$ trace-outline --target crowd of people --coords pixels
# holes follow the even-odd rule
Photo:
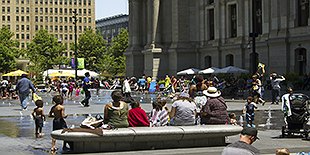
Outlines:
[[[67,116],[64,112],[63,98],[67,97],[71,98],[74,91],[77,96],[81,90],[85,93],[85,98],[80,102],[84,107],[88,107],[91,94],[89,89],[94,88],[98,90],[103,86],[108,89],[115,89],[111,95],[112,101],[104,106],[103,116],[103,122],[111,128],[120,128],[146,126],[147,127],[170,126],[182,126],[212,124],[227,124],[238,125],[235,113],[227,113],[227,106],[221,92],[223,85],[228,86],[230,82],[223,80],[219,80],[216,76],[212,76],[206,79],[201,75],[197,75],[190,79],[182,77],[178,79],[173,76],[169,77],[168,75],[162,80],[158,80],[154,78],[145,76],[145,75],[138,79],[134,77],[121,79],[117,78],[110,84],[106,81],[101,81],[90,77],[89,73],[85,73],[84,79],[80,81],[75,81],[72,79],[60,81],[51,81],[47,79],[46,84],[49,89],[48,92],[53,90],[58,92],[59,95],[54,96],[52,101],[56,104],[50,109],[49,117],[54,117],[53,124],[53,130],[67,128],[65,120]],[[226,152],[231,152],[231,148],[238,146],[247,150],[255,154],[260,151],[244,145],[251,145],[257,138],[257,133],[254,122],[254,112],[258,104],[264,105],[262,80],[263,74],[253,74],[252,79],[244,80],[238,80],[239,86],[243,89],[249,89],[250,93],[243,109],[246,117],[246,123],[247,127],[242,130],[239,143],[233,144],[224,149],[223,154]],[[10,82],[6,80],[1,81],[1,93],[2,97],[6,96],[8,92],[16,91],[20,100],[22,109],[27,109],[26,103],[31,89],[34,94],[37,90],[30,80],[23,74],[17,83],[15,89],[10,87]],[[144,93],[158,93],[156,101],[152,103],[153,108],[148,115],[141,107],[139,102],[131,97],[131,90]],[[36,106],[32,113],[36,126],[35,131],[36,137],[41,137],[42,133],[43,121],[46,119],[43,110],[43,103],[41,98],[35,102]],[[272,104],[279,104],[280,100],[280,82],[286,79],[282,76],[272,73],[270,77],[272,93]],[[170,110],[166,105],[168,96],[174,99]],[[56,151],[54,138],[52,144],[52,151]],[[235,81],[231,77],[231,81]]]

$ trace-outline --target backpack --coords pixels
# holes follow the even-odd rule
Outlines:
[[[198,114],[199,112],[200,114],[200,110],[201,111],[203,106],[205,105],[207,101],[207,97],[201,92],[203,91],[198,91],[195,96],[194,98],[194,102],[196,103],[197,110],[196,108]]]

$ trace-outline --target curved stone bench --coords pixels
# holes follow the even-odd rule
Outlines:
[[[73,152],[96,152],[119,151],[153,149],[176,148],[194,147],[211,146],[220,146],[225,145],[225,136],[237,135],[242,131],[242,127],[238,126],[226,125],[202,125],[200,126],[177,126],[155,127],[138,127],[120,128],[116,130],[103,130],[103,136],[85,132],[70,132],[62,133],[61,134],[62,130],[57,130],[52,132],[51,135],[54,139],[60,140],[69,141],[73,143]]]

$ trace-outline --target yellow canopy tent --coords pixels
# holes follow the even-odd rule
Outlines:
[[[51,77],[74,77],[74,75],[72,73],[68,72],[55,72],[48,75]]]
[[[28,74],[28,73],[21,70],[15,70],[17,71],[10,72],[3,75],[1,76],[21,76],[23,74]]]

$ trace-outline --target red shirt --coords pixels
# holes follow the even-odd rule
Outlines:
[[[149,126],[149,120],[145,112],[141,107],[137,107],[137,108],[130,109],[128,113],[128,122],[130,127]]]

